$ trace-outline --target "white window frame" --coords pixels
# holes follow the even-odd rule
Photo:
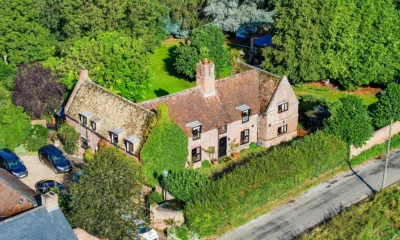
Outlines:
[[[247,130],[242,131],[240,135],[240,145],[243,145],[249,143],[249,129],[245,129]],[[246,139],[244,142],[243,139]]]
[[[118,136],[118,135],[112,132],[110,132],[110,142],[115,145],[117,145],[119,141]],[[116,139],[116,142],[113,141]],[[115,139],[114,137],[115,135]]]
[[[289,102],[285,102],[278,105],[278,113],[280,113],[288,111],[289,106]]]
[[[202,156],[201,152],[202,152],[200,145],[199,147],[193,148],[191,152],[191,156],[192,162],[197,162],[201,161],[202,160]],[[193,156],[193,151],[196,151],[196,156],[198,156],[198,158],[196,161],[192,160],[195,158],[193,158],[194,154]]]
[[[249,122],[250,114],[250,109],[245,109],[247,110],[243,110],[242,113],[242,123],[244,123]]]
[[[93,121],[89,122],[91,123],[91,129],[94,131],[98,130],[97,129],[97,123]]]
[[[277,132],[279,137],[279,135],[281,135],[285,134],[286,133],[287,133],[288,124],[284,124],[286,125],[282,125],[280,128],[279,126]]]
[[[80,125],[82,126],[86,126],[87,124],[87,117],[81,114],[79,114],[80,120]]]
[[[125,149],[127,153],[134,154],[134,145],[133,143],[129,141],[125,141]],[[130,147],[131,145],[131,149]]]
[[[192,130],[193,140],[197,140],[201,138],[202,126],[200,125],[198,126],[196,126],[192,128]],[[197,134],[195,136],[195,132],[196,130]]]

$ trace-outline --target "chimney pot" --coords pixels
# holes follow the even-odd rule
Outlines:
[[[58,203],[58,195],[55,193],[51,191],[50,191],[45,194],[42,194],[41,197],[42,204],[49,212],[54,210],[58,208],[59,208]]]

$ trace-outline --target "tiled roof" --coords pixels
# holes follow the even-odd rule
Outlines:
[[[151,120],[155,118],[155,114],[124,98],[115,94],[93,82],[89,80],[84,80],[77,90],[74,98],[72,99],[70,107],[66,111],[66,115],[79,122],[79,113],[85,111],[93,113],[93,119],[101,118],[101,125],[97,132],[103,136],[108,136],[110,131],[117,128],[123,130],[126,134],[126,136],[135,136],[142,138]]]
[[[241,119],[241,112],[235,108],[244,104],[251,107],[252,114],[259,114],[259,103],[258,94],[253,94],[258,92],[258,71],[252,70],[223,79],[216,82],[216,94],[209,97],[204,97],[201,87],[196,87],[174,94],[140,103],[141,106],[151,110],[157,109],[157,106],[162,103],[168,105],[171,118],[176,121],[179,126],[183,129],[187,136],[191,136],[193,130],[186,125],[191,122],[197,121],[201,123],[204,132],[214,129],[218,127]]]
[[[204,97],[201,88],[199,86],[180,92],[151,100],[139,103],[142,106],[150,110],[156,110],[159,104],[166,104],[169,108],[169,112],[172,119],[183,129],[187,136],[192,136],[192,130],[187,124],[197,121],[201,123],[204,132],[241,119],[241,111],[237,110],[237,107],[246,106],[250,107],[252,115],[262,113],[265,111],[277,87],[281,77],[267,72],[244,63],[239,62],[234,68],[230,77],[216,81],[216,95],[208,97]]]
[[[14,176],[5,170],[0,168],[0,218],[2,217],[4,218],[21,212],[30,209],[39,205],[39,201],[40,197],[34,190],[30,188]]]
[[[77,239],[70,225],[59,208],[49,211],[43,206],[41,206],[17,215],[0,222],[0,239],[5,240],[45,240],[73,240]]]

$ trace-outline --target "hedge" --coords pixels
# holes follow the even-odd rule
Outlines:
[[[77,140],[79,139],[80,135],[74,128],[65,123],[61,125],[61,126],[57,133],[57,135],[60,139],[64,146],[64,150],[69,154],[71,154],[75,153],[78,149]]]
[[[274,147],[252,158],[248,162],[237,167],[213,182],[186,205],[185,214],[189,229],[203,237],[213,235],[220,229],[230,225],[236,226],[245,220],[245,216],[266,205],[271,201],[283,198],[285,194],[301,185],[310,179],[315,178],[327,171],[347,164],[347,160],[349,151],[346,143],[342,142],[332,135],[327,135],[318,131],[316,134],[294,141],[290,145]]]
[[[162,104],[157,108],[157,123],[150,133],[141,151],[141,157],[143,161],[143,170],[146,182],[151,186],[155,186],[158,182],[161,172],[165,169],[169,171],[174,170],[179,170],[184,169],[187,161],[188,153],[188,138],[186,135],[174,121],[170,119],[167,106]]]
[[[196,194],[209,185],[210,181],[207,176],[201,173],[191,170],[184,170],[180,171],[171,172],[168,176],[167,182],[167,189],[172,195],[181,200],[185,202],[193,198]]]

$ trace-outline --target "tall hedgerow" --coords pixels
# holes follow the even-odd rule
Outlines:
[[[191,170],[186,170],[182,171],[174,171],[169,174],[166,184],[167,186],[167,190],[174,196],[179,199],[183,201],[187,201],[191,199],[200,191],[205,188],[209,185],[210,181],[207,176],[199,172]]]
[[[198,233],[202,236],[209,236],[214,234],[220,229],[230,225],[235,226],[242,222],[246,215],[250,215],[260,208],[265,206],[271,201],[283,198],[287,192],[300,186],[310,179],[315,178],[327,171],[345,165],[348,155],[348,149],[347,144],[339,140],[335,137],[318,131],[315,135],[308,136],[303,139],[295,141],[290,146],[281,146],[275,147],[256,157],[250,158],[248,163],[237,167],[229,173],[214,181],[194,198],[188,202],[185,208],[185,213],[188,226],[190,230]]]
[[[149,185],[154,186],[158,183],[158,179],[161,173],[164,169],[169,170],[180,170],[184,168],[188,157],[188,139],[186,135],[174,121],[170,119],[167,105],[160,105],[157,109],[157,123],[149,135],[148,138],[141,151],[141,157],[143,161],[143,170],[146,181]]]

